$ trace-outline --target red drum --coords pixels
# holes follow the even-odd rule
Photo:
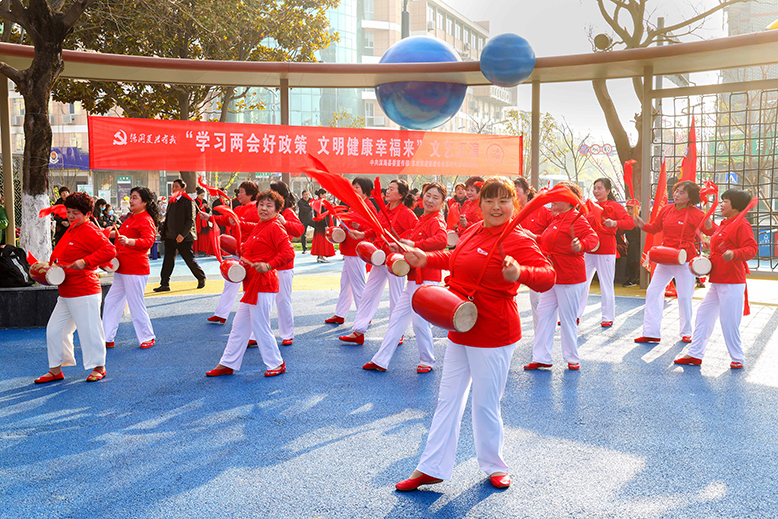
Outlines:
[[[452,330],[462,333],[469,331],[475,324],[479,313],[474,303],[466,298],[441,286],[433,285],[421,285],[414,293],[412,299],[412,307],[415,312],[432,324],[445,329]]]
[[[344,242],[346,238],[346,234],[345,230],[340,227],[328,227],[325,234],[326,239],[332,243],[336,243],[338,244]]]
[[[219,238],[219,245],[222,251],[228,254],[234,255],[238,255],[238,246],[236,238],[230,235],[226,234],[222,234]]]
[[[232,259],[224,260],[220,265],[220,271],[224,279],[231,282],[236,283],[242,282],[246,275],[246,269],[239,261]]]
[[[402,277],[407,275],[411,268],[407,261],[401,253],[391,253],[386,258],[385,264],[389,271],[397,277]]]
[[[30,277],[40,284],[52,286],[58,286],[64,282],[66,275],[63,268],[55,264],[51,264],[47,262],[37,262],[30,267]]]
[[[117,271],[119,267],[119,262],[118,258],[113,258],[111,261],[105,264],[101,265],[100,266],[101,269],[107,272],[111,272],[112,273]]]
[[[671,265],[681,265],[685,263],[687,259],[687,255],[686,250],[663,246],[654,246],[649,251],[649,260],[658,264]]]
[[[458,237],[457,233],[453,230],[448,230],[447,233],[447,246],[450,247],[455,247],[458,241]]]
[[[690,261],[689,266],[692,273],[699,277],[702,276],[706,276],[710,273],[712,268],[712,264],[709,258],[704,256],[697,256]]]
[[[386,253],[382,250],[377,248],[373,243],[366,241],[360,241],[357,245],[355,250],[358,256],[365,262],[375,266],[383,265],[386,259]]]

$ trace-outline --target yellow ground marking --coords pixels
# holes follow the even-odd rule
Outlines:
[[[197,280],[176,282],[170,282],[170,292],[153,292],[153,289],[159,285],[155,283],[148,283],[145,290],[145,297],[172,295],[220,294],[223,289],[223,279],[220,278],[211,280],[211,279],[206,280],[206,286],[202,289],[196,289],[197,284]],[[340,274],[332,274],[334,275],[318,276],[307,275],[303,276],[296,276],[293,281],[292,290],[296,291],[340,289]]]

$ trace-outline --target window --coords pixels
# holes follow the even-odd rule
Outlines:
[[[375,105],[371,102],[367,102],[364,107],[365,109],[365,116],[366,118],[370,118],[374,117],[375,109],[374,110]]]
[[[433,7],[428,5],[427,8],[427,21],[430,22],[430,21],[434,23],[435,21],[435,11]]]
[[[13,101],[13,115],[20,116],[26,115],[25,114],[24,98],[15,98]]]
[[[478,39],[478,50],[480,51],[483,49],[484,45],[484,39],[480,37]]]
[[[463,30],[463,36],[462,40],[465,44],[469,44],[470,36],[469,30],[465,27]]]
[[[374,33],[372,32],[366,32],[364,33],[365,41],[365,48],[368,49],[374,49]]]
[[[68,103],[67,108],[68,106],[68,111],[67,113],[72,115],[81,113],[81,101],[77,101],[73,103]]]
[[[80,133],[71,133],[70,136],[70,147],[74,147],[80,149],[81,149],[82,145],[82,134]]]
[[[363,7],[364,5],[364,19],[369,20],[374,20],[374,0],[364,0]]]
[[[475,33],[471,33],[471,49],[473,50],[477,49],[476,48],[477,37]]]
[[[453,20],[452,18],[447,16],[446,19],[446,33],[450,35],[453,35]]]
[[[17,133],[19,134],[15,134],[15,151],[23,151],[24,149],[24,134],[22,133]]]
[[[444,29],[444,15],[442,12],[438,11],[437,15],[438,27],[439,31]]]
[[[462,27],[460,23],[456,22],[455,25],[455,37],[458,41],[462,39]]]

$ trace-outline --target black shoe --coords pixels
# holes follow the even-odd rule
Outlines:
[[[637,283],[636,282],[632,280],[629,280],[622,284],[622,287],[632,287],[637,285]]]
[[[153,289],[154,292],[166,292],[171,290],[169,286],[167,285],[162,285]]]
[[[201,289],[205,287],[206,283],[206,280],[204,279],[198,281],[197,289]]]

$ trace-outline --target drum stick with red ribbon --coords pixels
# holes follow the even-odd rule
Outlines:
[[[228,205],[227,203],[230,199],[226,192],[213,186],[208,185],[202,180],[202,176],[198,176],[197,180],[199,185],[203,188],[208,192],[210,196],[215,196],[222,200],[222,202]]]
[[[507,225],[498,238],[497,244],[501,243],[504,238],[519,224],[527,217],[542,206],[552,202],[563,202],[568,203],[574,206],[581,205],[581,201],[570,188],[561,184],[558,184],[549,190],[542,190],[527,203]]]
[[[242,248],[242,236],[240,224],[240,220],[236,213],[227,205],[221,205],[213,208],[214,211],[229,216],[234,220],[237,231],[236,235],[237,243],[237,256],[240,257]]]
[[[632,159],[625,162],[624,167],[624,181],[628,192],[629,198],[625,204],[632,207],[632,215],[637,217],[637,212],[640,205],[639,201],[634,198],[633,189],[633,165],[638,161]]]
[[[366,222],[375,232],[379,236],[383,237],[388,242],[395,243],[402,251],[407,251],[408,247],[400,242],[397,238],[384,228],[378,220],[376,215],[367,207],[365,201],[357,193],[349,181],[342,176],[329,172],[323,163],[309,153],[308,155],[315,167],[302,167],[302,171],[318,182],[324,189],[333,194],[348,205],[355,212],[364,218]]]
[[[40,210],[38,214],[39,218],[42,218],[49,215],[54,214],[59,217],[65,219],[67,218],[67,211],[66,207],[62,204],[57,204],[50,207]]]

